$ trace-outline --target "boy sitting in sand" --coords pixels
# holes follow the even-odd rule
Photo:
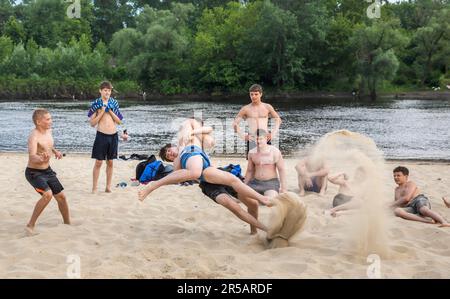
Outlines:
[[[184,122],[180,128],[178,138],[178,146],[167,145],[161,149],[160,156],[167,161],[173,161],[175,171],[160,180],[153,181],[144,189],[139,192],[138,199],[142,201],[153,191],[164,185],[181,183],[186,181],[195,180],[205,181],[214,184],[220,184],[230,186],[240,194],[247,197],[253,198],[265,205],[270,205],[269,198],[261,195],[246,185],[238,178],[232,174],[212,167],[208,155],[204,152],[203,148],[211,148],[214,144],[213,138],[209,135],[214,131],[211,127],[203,127],[200,122],[194,119],[189,119]]]
[[[439,213],[432,211],[430,203],[428,199],[419,189],[414,182],[408,180],[409,175],[409,171],[406,167],[398,166],[393,171],[394,182],[398,185],[395,190],[395,202],[391,205],[396,208],[394,211],[395,215],[404,219],[409,220],[418,221],[426,223],[439,223],[441,227],[450,227],[450,225]],[[432,219],[425,218],[427,217]]]
[[[286,192],[286,175],[283,157],[280,151],[274,146],[267,144],[267,131],[259,128],[256,132],[257,147],[251,150],[248,155],[248,159],[247,170],[245,176],[245,183],[259,193],[271,197],[277,196],[279,192],[281,193]]]
[[[304,196],[306,191],[314,192],[318,193],[322,197],[325,193],[327,185],[327,178],[329,171],[323,159],[308,156],[299,161],[295,168],[298,174],[298,184],[300,191],[299,195]]]
[[[52,153],[55,155],[56,159],[60,159],[64,156],[54,148],[54,142],[51,129],[52,123],[52,119],[50,113],[44,109],[36,109],[33,114],[32,118],[36,128],[32,130],[28,140],[28,162],[25,174],[26,179],[41,196],[39,200],[36,204],[30,220],[25,228],[29,234],[33,233],[37,219],[53,197],[57,200],[58,206],[63,218],[64,224],[70,224],[69,210],[65,195],[63,192],[63,187],[56,176],[56,174],[51,168],[49,162]]]

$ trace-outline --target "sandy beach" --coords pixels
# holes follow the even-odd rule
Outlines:
[[[367,278],[367,271],[371,263],[367,258],[356,253],[348,228],[352,226],[351,217],[342,216],[335,218],[323,215],[323,211],[329,208],[338,188],[330,184],[324,198],[310,193],[303,198],[308,207],[308,217],[303,231],[294,237],[289,247],[268,250],[265,246],[265,233],[250,236],[248,226],[227,210],[202,194],[198,186],[166,186],[154,192],[143,203],[137,200],[138,187],[113,188],[113,193],[90,194],[93,161],[88,155],[69,154],[60,161],[52,160],[51,164],[65,188],[69,204],[73,225],[64,225],[54,199],[38,219],[36,230],[39,234],[27,237],[24,228],[39,197],[25,179],[24,172],[28,155],[16,153],[0,153],[1,184],[0,189],[0,278],[67,278],[79,258],[80,278]],[[382,278],[450,278],[450,230],[433,225],[408,221],[389,215],[387,226],[389,256],[380,260],[380,274]],[[441,200],[441,196],[450,196],[450,162],[387,161],[384,183],[392,190],[390,201],[395,187],[391,171],[395,166],[402,165],[411,169],[410,177],[431,200],[432,208],[449,220],[450,213]],[[113,186],[122,181],[129,183],[138,161],[115,161]],[[286,159],[289,191],[298,192],[295,168],[296,159]],[[216,167],[239,162],[245,171],[245,160],[233,158],[212,158]],[[270,207],[260,207],[260,219],[264,224],[270,215]],[[99,186],[102,191],[105,185],[105,172],[102,168]]]

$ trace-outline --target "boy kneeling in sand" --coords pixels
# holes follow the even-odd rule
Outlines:
[[[431,210],[431,206],[427,197],[421,193],[419,189],[414,182],[408,181],[409,171],[406,167],[398,166],[393,171],[394,182],[398,185],[395,190],[395,202],[391,205],[396,208],[394,211],[395,215],[404,219],[409,220],[418,221],[426,223],[439,223],[441,227],[450,227],[450,224],[438,213]],[[426,217],[432,218],[428,220]]]
[[[32,118],[36,128],[32,130],[28,140],[28,151],[29,155],[28,164],[25,173],[26,179],[41,196],[40,200],[36,204],[30,220],[26,227],[27,232],[31,234],[33,232],[37,219],[53,197],[57,200],[58,206],[63,218],[64,224],[70,224],[69,210],[64,193],[62,192],[64,188],[56,177],[56,173],[50,168],[49,162],[52,152],[58,160],[64,156],[54,148],[54,142],[51,129],[52,123],[52,119],[50,113],[44,109],[38,109],[34,111]]]
[[[280,151],[275,146],[267,144],[267,131],[259,128],[256,132],[256,137],[257,147],[249,151],[247,168],[245,176],[245,183],[260,194],[270,197],[274,197],[278,195],[279,192],[282,193],[286,192],[286,176],[283,157]]]
[[[201,123],[194,119],[189,119],[183,123],[179,131],[178,146],[167,145],[161,149],[160,156],[165,158],[168,161],[173,161],[175,171],[161,179],[156,181],[152,181],[147,187],[139,192],[138,197],[142,202],[150,193],[162,186],[171,184],[175,184],[191,180],[196,180],[205,181],[209,183],[226,185],[232,187],[237,193],[247,197],[253,198],[265,205],[271,205],[268,198],[258,193],[246,185],[238,178],[232,174],[212,167],[208,156],[203,150],[203,148],[211,148],[214,144],[213,140],[210,135],[213,130],[211,127],[203,127]]]

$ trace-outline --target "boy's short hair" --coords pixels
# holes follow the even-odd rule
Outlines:
[[[262,86],[258,84],[254,84],[249,88],[249,92],[258,92],[262,93],[263,91]]]
[[[164,161],[166,162],[169,161],[166,157],[166,154],[169,148],[171,148],[173,145],[170,143],[167,144],[160,149],[159,154],[160,158]]]
[[[402,172],[404,176],[405,175],[409,175],[409,171],[406,167],[400,166],[396,167],[393,171],[393,173],[398,172]]]
[[[101,90],[105,88],[110,89],[112,90],[113,88],[112,84],[108,81],[105,81],[101,82],[99,89]]]
[[[38,108],[33,112],[32,119],[35,125],[37,125],[37,120],[43,117],[44,115],[49,114],[49,111],[45,109],[41,108]]]

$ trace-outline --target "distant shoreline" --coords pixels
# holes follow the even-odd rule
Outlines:
[[[146,94],[134,92],[119,94],[112,96],[122,99],[130,99],[147,101],[149,102],[162,99],[169,100],[189,100],[193,101],[208,100],[212,101],[231,100],[247,100],[249,96],[245,93],[208,93],[186,94],[169,95],[153,94]],[[361,96],[360,98],[353,96],[351,92],[312,91],[304,92],[274,92],[266,91],[263,98],[267,101],[288,101],[295,100],[299,101],[306,100],[322,99],[370,101],[369,96]],[[385,99],[434,100],[450,100],[450,91],[444,91],[418,91],[408,92],[386,93],[379,93],[379,100]],[[99,95],[66,95],[56,95],[52,98],[42,98],[38,97],[32,98],[22,95],[10,96],[0,95],[0,101],[5,102],[24,101],[87,101],[95,98]]]

